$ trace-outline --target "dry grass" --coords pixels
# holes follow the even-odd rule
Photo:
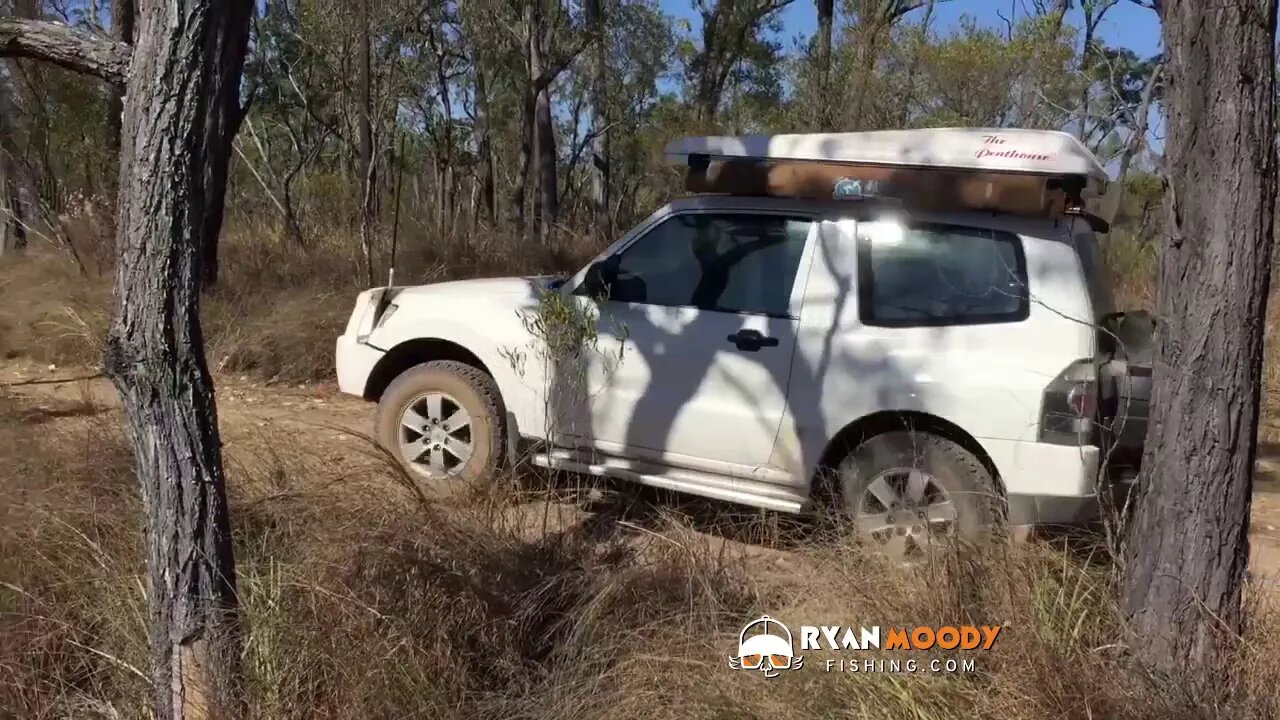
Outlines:
[[[223,233],[221,284],[202,300],[209,366],[222,371],[250,375],[267,382],[308,382],[332,378],[332,343],[345,324],[355,295],[368,285],[362,273],[357,243],[351,234],[334,230],[313,236],[306,252],[276,239],[280,232],[245,221]],[[93,262],[90,277],[81,277],[66,256],[37,247],[25,258],[6,258],[0,265],[0,358],[26,357],[43,363],[89,365],[99,362],[106,335],[110,305],[110,269]],[[471,236],[451,235],[434,238],[405,229],[397,255],[397,283],[419,283],[508,274],[541,274],[579,268],[602,247],[584,236],[568,235],[552,248],[525,243],[510,234],[479,230]],[[81,253],[92,257],[102,254],[85,233]],[[376,266],[384,268],[389,248],[379,247]],[[381,270],[376,282],[387,280]]]
[[[988,558],[949,557],[915,570],[892,567],[837,536],[810,537],[800,548],[777,549],[766,522],[701,519],[668,502],[563,492],[580,503],[544,527],[539,508],[519,493],[425,500],[406,490],[373,453],[345,451],[337,457],[301,445],[279,428],[230,431],[227,450],[246,636],[246,698],[255,718],[695,718],[756,717],[1075,718],[1280,717],[1274,686],[1280,681],[1280,612],[1260,608],[1239,668],[1240,686],[1229,705],[1192,711],[1175,689],[1145,682],[1125,666],[1107,566],[1051,545],[1015,547]],[[0,397],[0,455],[12,459],[0,471],[0,717],[145,717],[148,702],[138,503],[117,416],[85,402],[37,408],[29,399]],[[766,612],[785,621],[840,624],[1005,623],[995,650],[978,658],[978,674],[825,673],[822,652],[806,657],[806,669],[772,680],[726,666],[742,623]],[[755,545],[724,540],[730,526],[758,539]]]
[[[1125,662],[1109,567],[1052,544],[1020,546],[986,559],[952,557],[918,569],[893,568],[839,536],[794,538],[776,517],[707,517],[666,501],[562,491],[548,507],[514,491],[434,500],[408,491],[377,457],[352,440],[335,449],[282,436],[284,429],[224,427],[246,636],[244,663],[248,707],[259,718],[724,718],[728,717],[973,718],[1280,718],[1280,611],[1254,593],[1253,627],[1238,663],[1238,686],[1225,706],[1194,709],[1178,688],[1137,677]],[[146,717],[149,698],[138,499],[118,416],[85,400],[56,406],[0,396],[0,717]],[[223,284],[204,301],[211,366],[268,380],[298,382],[328,378],[332,343],[362,282],[349,235],[313,233],[314,247],[304,253],[232,226],[224,245]],[[822,653],[806,659],[807,669],[772,680],[727,668],[740,625],[762,614],[815,624],[1005,623],[1002,639],[971,675],[824,672]],[[0,355],[69,365],[97,362],[106,328],[107,278],[80,279],[65,258],[36,254],[0,266]],[[579,237],[553,253],[497,235],[431,240],[409,232],[402,249],[399,278],[413,282],[578,267],[596,247]],[[1145,305],[1153,298],[1154,256],[1138,241],[1119,240],[1107,249],[1123,308]]]

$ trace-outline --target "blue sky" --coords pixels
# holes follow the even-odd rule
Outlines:
[[[1154,11],[1139,6],[1127,0],[1122,0],[1106,14],[1100,29],[1101,38],[1108,45],[1131,48],[1140,58],[1157,54],[1160,44],[1160,31],[1158,19]],[[1031,4],[1028,0],[951,0],[936,4],[934,14],[936,27],[940,33],[957,26],[961,16],[970,15],[983,24],[1001,28],[1006,26],[998,13],[1008,16],[1015,5],[1019,17],[1024,16]],[[794,37],[811,35],[816,25],[816,10],[812,0],[797,0],[783,11],[784,26],[781,36],[789,44]],[[693,0],[659,0],[659,4],[668,14],[690,20],[696,30],[698,23],[697,13],[693,9]],[[1069,20],[1077,24],[1080,20],[1078,10],[1069,14]]]
[[[1157,14],[1128,0],[1120,0],[1105,16],[1098,30],[1101,42],[1114,47],[1130,48],[1139,57],[1146,58],[1157,54],[1161,49],[1160,26]],[[1026,17],[1032,5],[1031,0],[939,0],[934,9],[934,31],[944,34],[957,28],[962,17],[972,16],[978,23],[1003,30],[1007,27],[1004,19],[1016,8],[1018,18]],[[782,12],[783,27],[778,36],[788,51],[794,51],[796,39],[809,37],[816,28],[816,8],[813,0],[796,0]],[[701,24],[693,0],[658,0],[659,7],[671,15],[689,20],[695,33]],[[1152,149],[1162,152],[1164,127],[1163,117],[1157,108],[1152,110],[1148,140]],[[1080,11],[1076,9],[1068,13],[1068,22],[1079,27],[1083,21]],[[837,13],[842,2],[836,0]],[[923,10],[917,10],[911,15],[919,15]]]

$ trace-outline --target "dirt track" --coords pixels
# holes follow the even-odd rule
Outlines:
[[[309,451],[322,457],[349,458],[357,446],[368,446],[360,439],[371,430],[373,405],[340,393],[332,383],[297,386],[265,386],[243,378],[223,375],[217,378],[219,414],[225,443],[232,445],[239,439],[271,428],[305,443]],[[1271,441],[1272,437],[1280,438],[1280,426],[1264,427],[1253,506],[1251,572],[1268,578],[1267,585],[1280,588],[1280,442]],[[62,383],[11,386],[7,389],[38,404],[42,401],[88,401],[100,406],[113,407],[117,404],[116,394],[109,382],[99,377],[90,380]],[[9,362],[0,365],[0,385],[83,376],[93,372],[80,369],[47,367]]]

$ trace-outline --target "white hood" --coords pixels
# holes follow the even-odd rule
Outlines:
[[[393,289],[392,302],[399,304],[405,304],[418,299],[435,299],[447,297],[451,300],[491,299],[501,297],[533,297],[537,291],[545,289],[555,278],[547,276],[488,278],[444,282]]]

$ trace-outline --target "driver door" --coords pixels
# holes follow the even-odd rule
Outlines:
[[[673,214],[635,239],[609,259],[613,267],[606,300],[598,301],[596,350],[585,354],[585,388],[576,440],[613,455],[736,474],[767,466],[784,412],[802,294],[796,278],[803,277],[814,222],[804,215],[730,211],[698,211]],[[590,302],[578,288],[579,302]]]

